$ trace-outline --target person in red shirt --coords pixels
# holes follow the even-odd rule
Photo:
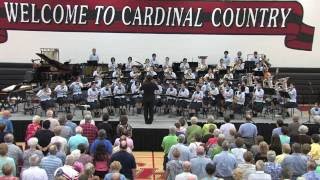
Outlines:
[[[87,137],[90,145],[91,144],[92,144],[95,139],[96,139],[97,135],[98,129],[95,125],[91,124],[92,116],[90,114],[86,114],[84,120],[85,118],[85,123],[80,125],[81,128],[82,126],[83,132],[83,136]]]
[[[27,127],[25,139],[25,142],[27,142],[30,138],[34,136],[37,131],[37,130],[41,129],[40,120],[41,122],[40,116],[36,115],[33,118],[32,123],[30,123]]]

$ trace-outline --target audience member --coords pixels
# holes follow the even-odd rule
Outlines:
[[[264,171],[264,162],[262,160],[258,160],[256,163],[256,172],[251,174],[248,176],[248,180],[272,180],[271,176],[270,174],[266,174]]]
[[[223,150],[222,145],[224,141],[225,143],[225,139],[223,134],[220,134],[218,137],[217,143],[212,149],[208,151],[208,153],[211,159],[213,159],[215,155],[216,155],[222,152]]]
[[[132,149],[130,148],[133,148],[133,140],[131,138],[124,135],[122,135],[122,137],[121,135],[119,139],[118,137],[115,141],[113,148],[113,153],[119,152],[120,150],[120,142],[122,141],[126,141],[128,145],[127,144],[127,149],[126,151],[131,154],[132,153]]]
[[[8,147],[8,151],[7,155],[12,158],[14,159],[16,166],[17,168],[18,166],[20,161],[21,163],[23,159],[23,153],[21,149],[15,144],[14,143],[14,138],[13,134],[9,133],[10,134],[5,135],[4,140]],[[18,168],[17,171],[18,173]]]
[[[99,176],[100,178],[104,178],[105,174],[108,172],[109,168],[108,164],[109,159],[109,155],[112,153],[108,154],[110,150],[107,150],[106,144],[102,142],[95,145],[95,150],[94,150],[92,155],[94,158],[93,160],[95,168],[95,175]],[[104,131],[103,129],[99,131]]]
[[[4,164],[4,166],[2,168],[3,176],[0,176],[0,180],[16,180],[20,179],[16,177],[13,175],[13,166],[11,166],[11,165],[7,163],[8,164]]]
[[[201,179],[204,180],[216,180],[218,179],[214,176],[215,172],[215,167],[212,163],[208,163],[205,168],[205,170],[207,175],[203,178]]]
[[[194,158],[190,160],[191,166],[191,172],[194,174],[200,179],[204,178],[206,175],[205,168],[208,163],[211,163],[211,159],[205,157],[205,150],[203,146],[198,146],[196,150],[196,152],[197,156]]]
[[[320,158],[320,143],[319,145],[320,140],[320,136],[318,134],[314,134],[311,136],[312,140],[311,149],[309,155],[313,160],[319,160]]]
[[[305,177],[305,180],[320,180],[320,175],[315,171],[317,166],[316,162],[313,160],[311,160],[307,162],[307,174],[306,172],[303,176],[304,179]]]
[[[73,156],[72,155],[68,155],[66,158],[65,164],[61,167],[58,168],[54,173],[54,177],[57,177],[62,176],[72,180],[74,179],[78,179],[79,177],[79,172],[76,171],[73,167],[73,165],[75,161]]]
[[[197,147],[198,147],[204,144],[202,144],[202,139],[200,134],[195,134],[195,141],[190,143],[189,145],[189,149],[191,154],[191,158],[193,158],[197,156],[197,151],[196,153]]]
[[[105,148],[107,154],[110,155],[111,155],[112,151],[112,146],[111,142],[107,139],[106,138],[106,131],[104,129],[100,129],[98,132],[98,136],[96,140],[91,144],[90,149],[90,154],[95,154],[96,149],[99,144],[102,144]]]
[[[4,110],[2,114],[2,118],[0,120],[0,124],[4,124],[5,126],[4,132],[7,133],[13,133],[13,126],[11,120],[10,121],[11,112],[7,110]]]
[[[71,128],[72,132],[72,135],[75,135],[76,134],[76,130],[77,124],[73,122],[72,123],[73,118],[73,114],[72,113],[68,113],[66,116],[66,120],[65,125]]]
[[[47,115],[46,120],[49,120],[50,122],[50,128],[48,128],[52,131],[54,131],[55,127],[60,125],[58,120],[55,118],[54,117],[54,113],[53,111],[49,109],[48,111],[47,109],[46,115],[46,117]]]
[[[176,135],[179,136],[181,134],[185,135],[186,133],[186,129],[183,127],[182,127],[180,122],[178,120],[174,125],[176,128]]]
[[[57,152],[57,148],[56,145],[50,145],[49,148],[49,152],[47,156],[43,158],[42,159],[40,163],[40,168],[43,168],[46,172],[49,180],[53,180],[54,178],[54,174],[55,172],[58,168],[63,166],[61,159],[56,156]]]
[[[303,155],[307,156],[308,160],[312,159],[311,158],[309,155],[309,154],[311,150],[311,145],[307,143],[303,144],[302,143],[301,150]]]
[[[28,161],[30,162],[28,164],[31,166],[29,167],[25,170],[22,172],[22,176],[21,176],[23,180],[48,180],[48,178],[47,174],[45,170],[39,167],[40,161],[40,157],[36,154],[34,154],[30,156]]]
[[[121,115],[119,119],[119,124],[118,124],[116,129],[117,137],[120,137],[121,135],[121,131],[119,130],[124,129],[128,132],[128,136],[131,137],[132,137],[132,127],[128,122],[128,116],[126,115]]]
[[[172,151],[172,153],[173,159],[167,162],[166,166],[165,175],[167,180],[171,180],[175,179],[175,177],[179,174],[183,172],[183,161],[180,160],[180,151],[176,148],[175,147]]]
[[[277,127],[273,129],[272,134],[273,135],[277,134],[278,135],[282,135],[282,133],[281,129],[284,125],[284,123],[282,119],[278,119],[276,122],[276,125]]]
[[[191,173],[191,163],[188,161],[184,161],[183,164],[183,172],[177,175],[176,174],[175,180],[196,180],[198,179],[196,175]]]
[[[168,161],[169,156],[168,158],[168,156],[170,148],[174,145],[178,143],[178,137],[176,135],[176,131],[175,127],[170,127],[169,130],[169,135],[165,136],[162,141],[161,147],[162,147],[164,151],[164,156],[163,165],[164,171],[166,168],[166,164]]]
[[[254,161],[253,154],[249,151],[248,151],[244,153],[243,156],[245,162],[243,163],[238,164],[238,168],[240,168],[243,172],[243,179],[246,180],[247,180],[249,175],[256,172],[256,168],[254,163],[253,165]]]
[[[233,170],[232,174],[233,180],[243,180],[244,172],[239,168],[237,168]]]
[[[214,130],[213,131],[218,127],[216,126],[214,116],[210,115],[212,116],[208,116],[207,121],[207,123],[203,125],[202,129],[203,133],[203,137],[204,136],[210,133],[209,130],[210,128]]]
[[[79,176],[79,180],[92,180],[94,177],[95,168],[93,164],[91,163],[87,163],[84,168],[84,172],[82,172]],[[98,179],[100,180],[100,178]]]
[[[92,155],[91,157],[88,153],[87,155],[88,146],[85,144],[79,144],[77,148],[80,150],[80,154],[81,152],[79,159],[78,157],[78,162],[80,162],[84,165],[86,165],[88,163],[93,163],[93,160]]]
[[[68,142],[67,144],[67,139],[61,136],[61,132],[62,128],[61,126],[57,126],[54,128],[54,132],[55,136],[51,138],[50,144],[52,144],[59,143],[60,145],[59,151],[65,152],[65,153],[67,152]]]
[[[0,176],[6,176],[11,175],[16,176],[16,165],[14,159],[8,156],[8,145],[4,143],[1,143],[0,146]],[[8,170],[9,168],[11,169],[11,173],[9,175],[6,171],[5,173],[4,170]]]
[[[6,132],[5,131],[6,125],[1,123],[0,124],[0,143],[3,143],[4,141],[4,136],[8,133]]]
[[[120,132],[121,136],[120,137],[115,139],[114,146],[117,146],[115,147],[119,146],[121,138],[122,139],[123,139],[127,141],[127,145],[129,149],[130,147],[131,152],[134,148],[134,143],[132,139],[129,135],[127,130],[123,128],[121,128]]]
[[[208,133],[202,137],[202,143],[206,144],[210,138],[214,138],[214,131],[216,130],[221,131],[219,129],[213,126],[209,126]]]
[[[86,120],[86,118],[85,118],[87,115],[92,117],[92,113],[89,111],[85,111],[84,114],[84,119],[80,120],[79,126],[80,125],[81,125],[85,124]],[[94,119],[91,118],[90,122],[89,120],[90,124],[95,125],[95,123]]]
[[[43,158],[43,154],[42,151],[38,150],[37,149],[38,143],[38,139],[34,137],[30,138],[27,142],[27,146],[28,144],[29,149],[26,149],[23,153],[23,163],[22,172],[25,168],[26,169],[30,167],[29,161],[30,163],[30,159],[29,158],[34,155],[38,155],[37,156],[39,160],[39,162],[40,164],[40,160]]]
[[[25,138],[25,142],[27,142],[30,138],[34,136],[37,131],[41,128],[40,122],[41,120],[40,116],[37,115],[33,117],[32,122],[33,123],[31,123],[27,126]]]
[[[240,125],[238,132],[239,136],[243,138],[245,145],[249,148],[254,144],[254,140],[258,133],[256,125],[252,123],[252,117],[249,115],[247,115],[246,118],[246,122]]]
[[[90,145],[91,144],[92,144],[95,139],[96,139],[98,130],[96,126],[92,124],[91,125],[92,117],[90,114],[86,114],[84,118],[85,118],[85,123],[80,125],[80,126],[83,130],[83,136],[87,137]]]
[[[120,174],[120,169],[121,171],[122,167],[119,161],[113,161],[110,165],[110,169],[109,173],[105,175],[104,180],[113,180],[115,179],[120,180],[126,180],[126,177],[122,174]]]
[[[265,162],[267,161],[267,153],[269,150],[269,146],[266,142],[262,141],[264,142],[260,142],[259,147],[259,151],[256,155],[255,157],[255,161],[261,160]]]
[[[68,142],[68,146],[70,150],[70,152],[71,152],[76,149],[77,149],[79,144],[83,144],[87,146],[85,147],[89,147],[89,142],[87,138],[88,137],[86,137],[82,135],[83,131],[82,127],[78,126],[75,129],[76,134],[73,136],[69,138]]]
[[[168,159],[171,160],[173,159],[173,154],[172,154],[174,149],[178,149],[180,153],[180,155],[179,160],[184,161],[190,161],[191,157],[192,159],[191,153],[188,147],[184,144],[185,140],[185,136],[183,135],[179,135],[178,139],[178,143],[176,144],[171,147],[168,153]]]
[[[254,157],[256,156],[256,155],[260,150],[259,144],[264,141],[264,137],[260,135],[258,135],[255,139],[255,144],[251,147],[250,151],[252,152]]]
[[[273,134],[271,138],[271,141],[269,149],[275,151],[277,155],[280,155],[282,152],[282,147],[279,135],[277,134]]]
[[[283,144],[282,147],[282,154],[281,154],[277,156],[276,155],[276,159],[275,162],[279,164],[281,164],[283,162],[284,158],[288,156],[290,154],[291,150],[291,148],[289,144]]]
[[[230,135],[230,130],[236,130],[236,129],[233,123],[230,123],[230,117],[229,115],[225,115],[224,117],[224,121],[225,123],[221,125],[220,129],[222,133],[223,133],[225,138],[227,141],[231,139],[232,137],[231,133]]]
[[[102,116],[102,122],[100,122],[97,126],[98,130],[103,129],[106,131],[106,137],[112,142],[113,142],[115,138],[114,135],[114,130],[112,126],[109,122],[109,115],[108,113],[104,113]]]
[[[265,163],[264,168],[264,172],[271,175],[272,180],[280,180],[281,178],[282,169],[281,165],[275,162],[276,155],[275,151],[268,151],[267,154],[267,160],[269,160]]]
[[[292,118],[292,122],[290,124],[289,122],[288,129],[288,135],[291,137],[295,135],[299,134],[298,130],[300,126],[301,125],[299,121],[300,121],[300,119],[298,115],[294,115]]]
[[[292,135],[290,139],[290,143],[292,144],[295,143],[304,144],[306,143],[311,144],[311,137],[307,135],[308,131],[309,130],[307,126],[303,125],[300,125],[298,129],[298,134],[296,135]]]
[[[50,121],[48,120],[44,120],[42,124],[42,129],[39,130],[35,133],[34,138],[35,136],[38,140],[38,143],[40,147],[45,156],[47,153],[48,145],[50,144],[51,138],[55,136],[55,135],[50,129],[49,131],[50,125]]]
[[[236,147],[231,149],[231,153],[235,155],[236,159],[238,164],[246,162],[244,160],[244,156],[243,156],[246,151],[247,153],[247,149],[244,148],[244,143],[242,138],[238,137],[235,142]]]
[[[187,144],[191,144],[190,143],[195,141],[195,136],[198,135],[202,136],[202,129],[198,124],[197,126],[198,118],[196,117],[191,117],[191,126],[187,127],[186,134]]]
[[[283,134],[279,135],[280,140],[281,144],[281,145],[286,144],[290,144],[290,136],[288,136],[289,130],[289,128],[285,126],[284,125],[281,129],[282,133]]]
[[[61,127],[61,131],[60,136],[65,138],[66,140],[70,140],[68,139],[72,136],[74,131],[70,128],[72,127],[67,126],[66,123],[67,121],[66,116],[62,115],[64,116],[60,116],[58,122],[59,120],[59,123]]]

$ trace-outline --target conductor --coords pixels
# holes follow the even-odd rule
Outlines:
[[[154,91],[157,90],[158,90],[158,86],[153,82],[153,77],[149,75],[147,75],[143,83],[140,88],[140,91],[143,91],[143,97],[144,115],[145,123],[148,124],[152,124],[154,111],[155,97]]]

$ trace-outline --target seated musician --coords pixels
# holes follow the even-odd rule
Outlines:
[[[166,70],[168,68],[172,68],[172,64],[171,66],[169,57],[165,57],[165,62],[163,66],[163,70]]]
[[[163,89],[161,85],[158,81],[155,81],[156,84],[158,88],[158,90],[155,90],[154,94],[155,92],[155,94],[156,103],[154,104],[158,107],[161,107],[162,105],[162,98],[161,96],[163,92]]]
[[[141,74],[137,66],[134,66],[133,65],[132,70],[129,74],[131,79],[135,79],[139,78],[139,77]]]
[[[190,109],[189,114],[190,117],[194,116],[200,109],[202,107],[202,103],[204,95],[202,91],[201,90],[200,86],[196,86],[196,90],[193,94],[191,98],[191,102],[189,108]]]
[[[227,73],[223,76],[223,80],[224,79],[232,80],[233,78],[233,74],[228,68]]]
[[[165,111],[165,113],[169,113],[170,109],[174,106],[176,102],[176,97],[174,96],[177,96],[177,90],[174,86],[172,82],[171,84],[170,82],[169,87],[166,91],[167,99],[166,97],[167,101]],[[173,96],[175,97],[172,97]]]
[[[101,88],[102,80],[102,74],[101,76],[102,71],[100,66],[97,66],[96,70],[93,72],[93,76],[96,83],[97,88],[100,89]]]
[[[191,69],[187,69],[189,70],[184,71],[184,77],[186,80],[195,79],[196,78],[194,73],[193,73]]]
[[[99,107],[98,103],[98,99],[99,91],[97,87],[96,88],[96,83],[94,80],[91,84],[91,87],[88,89],[87,94],[87,102],[89,106],[90,104],[90,109],[93,113],[95,117],[98,117],[99,116],[99,112],[97,111]]]
[[[289,97],[286,104],[285,105],[286,108],[296,108],[297,106],[297,92],[293,84],[294,83],[290,83],[289,88],[288,86],[288,91]]]
[[[310,110],[310,115],[312,119],[313,119],[315,123],[319,124],[320,116],[320,109],[319,104],[317,101],[314,106],[314,108],[313,106]]]
[[[177,78],[175,72],[173,72],[172,68],[167,68],[165,71],[164,75],[166,80],[170,80],[171,81],[166,81],[166,83],[168,83],[172,82],[173,79],[173,81]]]
[[[235,97],[235,104],[236,104],[235,108],[235,112],[238,113],[245,113],[243,112],[244,110],[244,106],[246,98],[245,91],[245,86],[240,86],[240,88],[237,92],[236,90]]]
[[[257,116],[258,113],[262,113],[263,108],[264,104],[264,91],[261,86],[261,83],[257,83],[253,95],[254,104],[253,105],[253,115],[256,116]]]
[[[180,70],[181,72],[185,72],[185,71],[190,69],[189,62],[188,64],[187,58],[183,58],[183,62],[180,64]]]
[[[201,91],[202,91],[204,95],[203,100],[203,109],[205,113],[208,111],[209,106],[211,97],[209,97],[209,93],[211,89],[211,85],[210,84],[209,79],[205,78],[203,78],[203,83],[201,87]]]
[[[123,75],[120,67],[117,67],[113,73],[112,74],[112,78],[113,78],[112,82],[115,83],[117,82],[117,79],[119,79],[123,77]]]
[[[219,70],[223,70],[227,69],[226,64],[225,64],[223,59],[220,59],[218,64],[216,68],[217,68],[218,72]]]
[[[128,59],[128,61],[125,65],[125,70],[128,71],[132,71],[133,62],[132,61],[132,57],[129,56]]]
[[[204,78],[210,79],[214,79],[215,77],[213,70],[210,68],[209,67],[208,72],[209,73],[205,74]]]
[[[49,89],[49,85],[45,83],[44,85],[43,83],[42,89],[41,89],[37,92],[36,96],[40,98],[40,105],[42,109],[42,110],[47,111],[49,109],[54,107],[54,105],[51,98],[51,92],[52,94],[50,87]]]
[[[219,94],[219,90],[214,81],[215,80],[211,80],[210,85],[210,90],[208,94],[209,99],[210,97],[209,102],[211,106],[215,106],[217,103],[217,97]]]
[[[96,49],[94,47],[92,50],[92,53],[89,57],[88,62],[94,62],[98,63],[99,59],[99,55],[96,53]]]
[[[197,70],[200,71],[206,71],[208,68],[208,66],[206,62],[206,59],[201,59],[201,61],[198,66]]]
[[[151,66],[156,67],[159,65],[160,65],[157,59],[157,55],[154,53],[153,52],[152,57],[150,62]]]
[[[104,108],[107,108],[108,112],[108,113],[112,114],[112,108],[111,110],[112,101],[112,97],[111,99],[112,93],[111,86],[110,82],[106,83],[105,82],[104,88],[103,86],[100,90],[100,107],[103,111]]]
[[[57,85],[54,90],[56,93],[57,98],[56,101],[59,105],[59,107],[60,107],[64,106],[67,102],[68,88],[65,82],[66,81],[61,81],[60,84]],[[66,111],[68,111],[68,107],[64,107],[66,108]]]
[[[231,110],[232,108],[233,99],[234,93],[233,88],[232,90],[231,85],[232,84],[228,83],[226,85],[225,83],[224,93],[223,91],[223,96],[225,100],[225,109]]]
[[[177,105],[177,113],[179,116],[182,115],[183,110],[187,109],[188,107],[189,90],[185,87],[185,83],[182,83],[178,93],[178,97],[182,97],[180,98],[178,98]]]
[[[250,58],[249,61],[254,61],[256,65],[260,60],[260,56],[259,58],[258,53],[257,51],[254,51],[253,57]]]
[[[119,113],[121,114],[122,113],[126,113],[123,111],[125,111],[126,99],[125,95],[126,91],[125,87],[122,83],[120,79],[118,79],[116,84],[113,90],[114,98],[114,105],[115,109],[119,109]]]
[[[256,69],[255,67],[254,71],[261,71],[261,73],[264,69],[262,65],[262,63],[258,62],[260,63],[256,63]]]
[[[235,63],[233,69],[234,70],[242,70],[244,69],[244,65],[242,56],[242,52],[240,50],[237,54],[237,58],[236,56],[234,60]]]
[[[147,70],[146,76],[148,76],[149,75],[153,77],[158,75],[157,74],[156,72],[155,72],[153,67],[151,65]]]
[[[78,104],[82,102],[83,100],[82,92],[83,84],[81,81],[81,78],[79,77],[77,77],[76,81],[72,82],[69,87],[72,91],[74,104]]]
[[[139,89],[141,85],[141,83],[137,80],[135,80],[133,84],[132,82],[131,89],[132,99],[131,103],[136,106],[137,114],[141,114],[142,110],[142,96]]]
[[[111,60],[109,61],[111,61],[108,65],[108,67],[109,71],[114,72],[117,68],[118,67],[115,61],[116,61],[114,57],[111,57]]]
[[[147,58],[145,61],[144,66],[144,70],[146,71],[149,67],[153,66],[152,65],[150,61],[151,60]]]
[[[224,65],[229,66],[231,63],[231,59],[229,55],[229,52],[228,51],[224,51],[224,56],[220,59],[223,59],[223,64],[226,64]]]

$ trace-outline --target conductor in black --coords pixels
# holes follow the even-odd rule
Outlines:
[[[140,91],[143,91],[143,97],[144,115],[145,123],[148,124],[152,124],[154,111],[155,98],[155,94],[154,91],[157,90],[158,90],[158,86],[153,82],[153,77],[149,75],[147,75],[143,83],[140,88]]]

